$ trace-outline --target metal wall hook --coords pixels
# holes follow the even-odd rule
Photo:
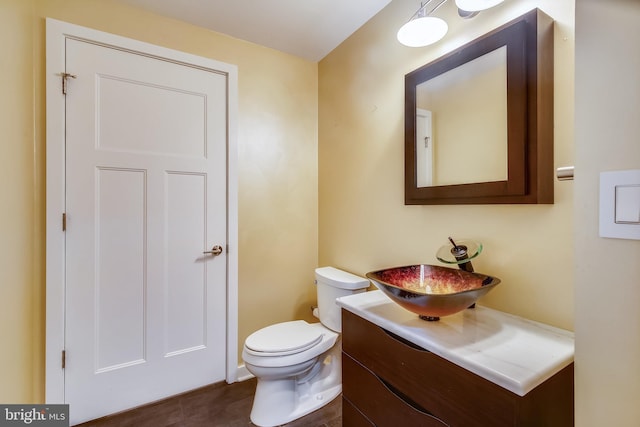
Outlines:
[[[559,181],[572,180],[574,179],[574,166],[567,166],[565,167],[561,167],[557,168],[556,172],[557,178]]]

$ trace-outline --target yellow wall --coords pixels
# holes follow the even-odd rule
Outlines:
[[[316,300],[312,273],[317,263],[317,64],[273,50],[142,11],[108,0],[0,0],[0,128],[3,134],[0,149],[0,193],[2,204],[0,213],[0,403],[40,402],[44,400],[45,255],[44,251],[45,185],[45,88],[44,81],[45,53],[44,18],[49,17],[238,65],[239,91],[238,141],[239,163],[239,344],[252,331],[275,322],[310,316],[310,306]]]
[[[640,308],[640,241],[602,238],[598,234],[599,208],[598,189],[600,171],[640,169],[640,123],[638,116],[640,109],[640,2],[633,0],[581,0],[576,2],[576,137],[575,142],[576,164],[575,198],[576,294],[576,425],[588,427],[615,426],[637,426],[640,422]]]
[[[573,165],[573,91],[574,13],[573,0],[508,1],[469,20],[458,19],[454,2],[447,2],[435,15],[446,17],[450,31],[441,42],[426,48],[408,48],[397,43],[396,32],[417,8],[418,2],[411,0],[395,0],[319,63],[319,128],[320,264],[329,264],[360,274],[379,268],[416,263],[441,264],[434,256],[439,247],[446,244],[448,236],[469,238],[483,243],[485,249],[474,263],[475,269],[502,278],[502,284],[482,299],[481,304],[568,329],[573,329],[573,183],[555,183],[555,204],[549,205],[404,206],[404,75],[463,44],[538,6],[555,20],[555,166]]]
[[[34,75],[32,55],[34,39],[32,31],[32,9],[31,2],[20,0],[1,0],[0,5],[0,229],[0,342],[0,402],[4,403],[39,400],[43,390],[43,331],[41,322],[44,316],[43,301],[44,295],[40,272],[44,263],[36,253],[44,241],[39,215],[36,209],[34,151],[35,146],[34,113]]]

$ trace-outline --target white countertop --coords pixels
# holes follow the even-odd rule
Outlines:
[[[444,317],[434,322],[425,321],[393,302],[379,290],[337,298],[337,305],[439,356],[519,395],[523,396],[574,361],[574,333],[481,306]]]

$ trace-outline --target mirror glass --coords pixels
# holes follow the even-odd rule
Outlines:
[[[508,177],[507,146],[507,78],[506,45],[497,49],[416,86],[416,145],[417,187],[500,181],[505,181]]]

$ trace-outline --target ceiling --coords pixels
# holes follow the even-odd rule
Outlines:
[[[285,52],[313,61],[319,61],[387,5],[392,0],[270,0],[266,1],[246,0],[115,0],[122,3],[137,7],[235,37]]]

